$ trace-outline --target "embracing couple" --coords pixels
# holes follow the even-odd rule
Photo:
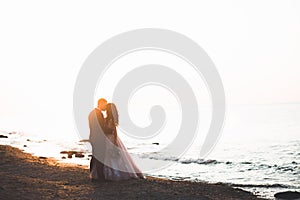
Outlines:
[[[104,99],[102,98],[98,100],[98,107],[91,111],[88,118],[89,120],[90,135],[89,140],[92,146],[92,156],[90,164],[90,178],[93,180],[101,180],[99,181],[108,180],[125,180],[133,178],[144,178],[144,177],[140,169],[138,168],[129,154],[126,148],[118,136],[116,127],[118,126],[119,120],[118,112],[116,107],[114,103],[109,103]],[[103,112],[106,112],[106,117],[104,118]]]

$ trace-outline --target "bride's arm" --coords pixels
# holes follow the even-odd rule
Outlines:
[[[113,144],[114,142],[114,145],[118,146],[117,141],[117,130],[115,125],[113,121],[111,119],[108,123],[108,127],[111,132],[113,135],[114,139]]]
[[[117,147],[118,146],[117,139],[118,135],[117,137],[117,131],[116,127],[114,127],[113,132],[114,139],[114,143]]]

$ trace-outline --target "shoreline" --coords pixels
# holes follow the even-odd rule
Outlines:
[[[228,185],[220,183],[213,184],[201,182],[179,181],[151,177],[147,176],[145,180],[134,179],[126,181],[112,182],[113,181],[97,182],[92,182],[89,178],[89,170],[85,167],[69,164],[59,163],[54,159],[34,156],[19,149],[8,145],[0,145],[0,199],[93,199],[203,199],[207,200],[212,199],[262,199],[249,192],[239,189],[232,188]]]

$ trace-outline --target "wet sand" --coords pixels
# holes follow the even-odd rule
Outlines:
[[[239,189],[235,189],[225,184],[218,184],[198,183],[186,181],[177,181],[148,177],[144,180],[132,180],[116,182],[92,182],[89,178],[89,170],[83,167],[58,163],[54,160],[49,158],[36,157],[10,146],[4,145],[0,145],[0,199],[109,199],[178,199],[201,199],[205,200],[214,199],[221,200],[242,199],[246,199],[250,200],[259,198],[248,192]]]

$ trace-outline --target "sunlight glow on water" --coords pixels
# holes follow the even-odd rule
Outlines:
[[[249,106],[240,106],[228,108],[227,119],[222,137],[213,152],[205,159],[198,158],[201,141],[196,141],[187,153],[180,159],[172,157],[172,149],[169,150],[169,155],[161,155],[158,151],[165,141],[155,141],[160,143],[160,145],[156,145],[149,141],[142,142],[131,141],[122,136],[122,138],[130,153],[146,159],[150,159],[154,160],[158,159],[173,163],[171,166],[161,171],[151,174],[155,176],[173,178],[171,179],[229,183],[259,195],[271,198],[275,192],[287,190],[300,190],[300,139],[299,135],[300,129],[300,105],[295,104],[287,105]],[[8,136],[8,139],[0,138],[0,144],[8,144],[23,149],[27,152],[40,156],[52,157],[57,158],[60,162],[75,163],[85,166],[89,165],[90,154],[87,150],[84,143],[80,142],[76,135],[70,139],[66,136],[47,138],[43,135],[20,132],[9,134],[4,129],[0,133]],[[68,150],[83,151],[86,157],[82,158],[62,159],[63,155],[59,152],[63,150]]]

